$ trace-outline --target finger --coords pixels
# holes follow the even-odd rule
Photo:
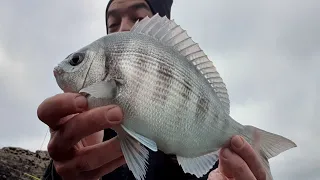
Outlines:
[[[126,164],[124,157],[123,156],[121,157],[116,159],[111,162],[104,165],[99,168],[92,171],[84,172],[83,171],[80,175],[80,177],[83,177],[83,179],[97,179],[103,176],[104,175],[109,173],[113,171],[119,167],[125,164]]]
[[[220,171],[227,177],[230,179],[234,178],[236,180],[257,180],[249,168],[244,160],[239,156],[233,152],[228,148],[223,148],[220,153],[219,166]]]
[[[56,167],[57,171],[60,175],[65,176],[69,174],[77,175],[82,172],[86,171],[90,171],[98,168],[104,165],[105,164],[110,162],[123,156],[120,145],[119,141],[117,138],[113,138],[109,140],[92,146],[85,147],[78,151],[77,152],[75,156],[72,160],[60,164],[60,166]]]
[[[37,114],[39,119],[50,127],[51,129],[56,130],[57,126],[61,125],[61,119],[66,116],[82,112],[87,109],[87,101],[85,97],[80,95],[81,94],[67,93],[62,93],[64,94],[59,94],[49,98],[43,101],[39,106],[37,110]]]
[[[207,180],[234,180],[234,178],[228,178],[223,174],[221,173],[219,168],[216,168],[216,169],[210,172]]]
[[[92,134],[119,124],[121,123],[122,117],[122,112],[120,108],[116,106],[108,106],[104,107],[101,107],[89,110],[74,117],[61,126],[59,130],[54,133],[48,145],[48,151],[51,157],[56,160],[60,160],[60,156],[61,156],[69,150],[77,143],[82,139]]]
[[[258,155],[250,145],[250,144],[241,137],[239,136],[234,136],[231,140],[231,149],[243,159],[251,170],[252,172],[258,180],[265,180],[266,178],[266,173],[264,169],[263,168],[262,164]]]

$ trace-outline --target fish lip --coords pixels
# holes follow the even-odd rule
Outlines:
[[[56,78],[64,73],[64,70],[58,66],[56,66],[55,68],[54,66],[53,73],[55,78]]]

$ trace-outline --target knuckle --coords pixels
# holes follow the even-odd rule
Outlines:
[[[62,145],[58,143],[62,141],[57,140],[57,137],[55,136],[51,138],[47,146],[47,150],[49,154],[49,155],[53,160],[57,160],[61,158],[62,157],[64,153],[61,147],[61,146]]]
[[[71,130],[74,128],[70,128],[67,126],[62,126],[59,130],[59,132],[60,136],[64,143],[65,142],[72,143],[75,141],[75,137],[76,138],[74,133],[72,132],[75,132]],[[68,124],[72,123],[74,123],[70,121]]]
[[[47,149],[49,154],[51,158],[55,159],[56,153],[56,149],[57,149],[55,144],[51,139],[50,142],[48,144]]]

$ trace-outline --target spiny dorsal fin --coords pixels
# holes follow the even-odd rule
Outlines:
[[[197,43],[194,42],[187,32],[174,22],[174,20],[170,20],[165,16],[161,17],[157,14],[150,18],[146,17],[142,20],[134,25],[131,30],[133,32],[144,34],[152,37],[158,40],[164,44],[164,45],[173,47],[177,51],[184,56],[197,67],[197,68],[204,76],[208,81],[213,88],[225,109],[228,114],[230,113],[230,105],[229,96],[225,84],[220,76],[218,72],[213,64],[213,62],[209,60],[207,56],[202,50]]]
[[[141,32],[142,30],[148,22],[149,19],[150,21],[150,19],[147,15],[145,18],[140,21],[137,21],[135,24],[131,29],[131,31],[136,32]]]

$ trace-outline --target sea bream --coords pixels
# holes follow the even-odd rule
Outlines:
[[[209,171],[218,159],[219,150],[233,135],[240,135],[253,146],[255,135],[259,135],[259,143],[256,150],[267,172],[268,180],[272,180],[268,159],[296,146],[294,142],[281,136],[250,126],[243,125],[234,120],[229,114],[230,110],[229,97],[225,84],[213,64],[201,49],[183,29],[173,21],[155,14],[152,18],[147,17],[135,24],[130,31],[113,33],[99,39],[71,54],[58,65],[54,70],[57,83],[64,92],[75,92],[84,94],[88,99],[90,108],[114,104],[118,105],[122,108],[124,115],[123,123],[119,126],[114,128],[118,135],[126,163],[136,179],[144,180],[148,166],[149,149],[153,151],[161,151],[167,154],[176,155],[179,164],[185,173],[190,173],[200,178]]]

